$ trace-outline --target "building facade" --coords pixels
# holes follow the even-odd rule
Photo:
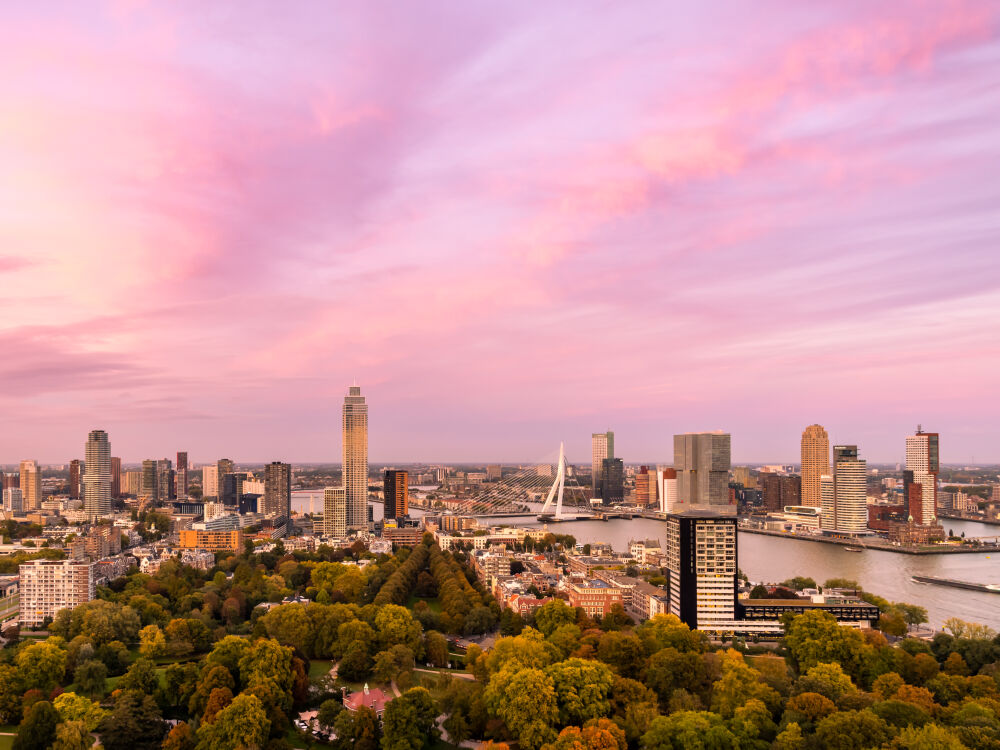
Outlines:
[[[834,446],[833,474],[821,477],[821,500],[822,504],[821,527],[824,531],[834,531],[854,533],[864,532],[867,528],[868,518],[866,476],[867,472],[866,461],[858,458],[858,450],[856,445]]]
[[[219,498],[219,478],[217,465],[207,465],[202,468],[202,482],[203,498]]]
[[[177,497],[186,497],[188,492],[188,455],[186,451],[179,451],[176,455],[176,465],[175,488]]]
[[[23,508],[25,512],[35,511],[41,508],[42,497],[41,472],[38,462],[34,460],[22,460],[20,464],[20,482],[19,487],[21,491]]]
[[[19,565],[20,622],[22,626],[35,627],[42,625],[47,619],[53,619],[59,610],[74,607],[92,600],[95,596],[94,563],[80,560],[34,560]]]
[[[614,434],[611,430],[604,433],[592,433],[592,497],[600,497],[600,482],[602,469],[604,460],[610,458],[614,458]]]
[[[920,485],[921,503],[921,515],[919,523],[926,525],[934,524],[937,517],[937,484],[939,469],[939,433],[926,433],[918,426],[917,434],[906,437],[906,471],[912,473],[912,482]],[[904,497],[909,498],[909,487],[904,483]]]
[[[818,507],[822,506],[821,483],[821,476],[831,475],[830,464],[830,446],[828,434],[821,425],[814,424],[807,427],[801,436],[801,504],[809,506]]]
[[[217,531],[185,529],[179,532],[180,542],[180,547],[187,549],[203,549],[211,551],[228,551],[241,552],[243,545],[243,533],[240,529]]]
[[[387,469],[384,473],[384,518],[400,518],[408,515],[408,472],[404,470]]]
[[[121,458],[111,456],[111,490],[112,498],[120,498],[122,493],[122,467]]]
[[[599,490],[599,495],[604,505],[617,504],[624,502],[624,466],[621,458],[605,458],[602,463]]]
[[[679,434],[674,436],[674,468],[677,473],[677,501],[678,509],[688,510],[707,509],[717,512],[723,512],[728,508],[730,512],[735,513],[735,504],[730,502],[729,489],[729,479],[731,439],[729,433],[717,432]]]
[[[291,464],[279,462],[272,462],[265,467],[263,505],[262,512],[266,515],[279,515],[289,518],[291,514]]]
[[[69,497],[72,499],[80,499],[81,495],[81,462],[78,458],[70,461],[69,470]]]
[[[102,430],[94,430],[89,433],[85,448],[85,470],[83,478],[84,490],[84,507],[91,523],[111,513],[111,452],[107,433]]]
[[[670,611],[691,627],[707,630],[724,629],[734,620],[737,589],[737,519],[733,516],[693,511],[667,515],[667,559]]]
[[[323,519],[319,530],[322,535],[338,538],[347,537],[347,517],[346,492],[343,486],[337,487],[328,487],[324,489],[323,506]]]
[[[368,523],[368,406],[359,386],[351,386],[342,406],[342,455],[343,485],[345,490],[347,507],[347,527],[352,528],[366,528]]]

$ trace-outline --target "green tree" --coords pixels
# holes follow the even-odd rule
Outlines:
[[[418,687],[409,690],[388,704],[383,717],[383,735],[381,743],[382,750],[417,750],[434,744],[438,738],[439,732],[436,726],[437,707],[426,688]]]
[[[94,739],[90,732],[82,721],[68,721],[60,723],[57,727],[55,740],[50,750],[90,750],[94,743]]]
[[[422,655],[422,629],[420,623],[414,620],[410,611],[403,607],[391,604],[387,604],[380,608],[375,618],[375,628],[379,644],[383,650],[397,644],[407,646],[416,655]]]
[[[560,725],[581,724],[588,720],[607,716],[611,709],[609,698],[613,680],[613,673],[605,664],[590,660],[573,658],[548,666],[544,672],[551,678],[557,701]]]
[[[27,711],[12,745],[13,750],[47,750],[56,738],[56,730],[59,720],[59,716],[52,704],[43,700],[33,704]]]
[[[448,653],[449,649],[447,639],[440,633],[436,631],[428,631],[424,638],[425,654],[427,661],[437,667],[443,667],[447,666],[449,659]]]
[[[108,670],[104,663],[98,660],[93,659],[82,662],[77,668],[75,674],[76,685],[80,692],[89,696],[103,696],[106,689],[106,681]]]
[[[858,679],[863,673],[873,649],[865,643],[862,634],[854,629],[838,625],[834,617],[828,613],[819,611],[810,611],[792,618],[786,627],[784,642],[797,668],[803,673],[822,662],[840,664],[844,671],[854,679]]]
[[[338,674],[347,680],[356,682],[364,679],[370,674],[372,667],[372,660],[364,646],[360,644],[354,644],[347,652],[339,662],[339,667]]]
[[[634,679],[638,678],[647,658],[642,640],[633,633],[624,633],[620,631],[610,631],[602,635],[598,644],[597,653],[597,658],[610,666],[620,675]]]
[[[339,740],[339,747],[345,750],[378,750],[380,733],[378,717],[375,712],[362,705],[356,712],[343,711],[335,723],[335,732]]]
[[[857,691],[849,676],[844,673],[838,663],[820,663],[810,669],[796,682],[795,689],[796,693],[811,692],[823,695],[836,703],[840,701],[841,696]]]
[[[163,632],[156,624],[151,624],[141,629],[139,633],[140,645],[140,653],[145,657],[149,659],[155,659],[164,656],[167,651],[167,642]]]
[[[54,707],[63,722],[79,721],[83,723],[88,732],[94,731],[108,713],[96,703],[83,696],[70,692],[58,695],[53,702]]]
[[[772,746],[773,750],[803,750],[806,746],[806,742],[799,723],[791,722],[778,734]]]
[[[694,694],[701,694],[708,684],[708,674],[704,659],[700,653],[689,651],[682,652],[672,647],[666,647],[658,651],[650,657],[646,666],[644,683],[658,694],[662,704],[666,705],[675,690],[682,689]]]
[[[681,711],[667,716],[657,717],[651,724],[649,730],[642,736],[641,745],[647,750],[738,750],[739,746],[737,738],[724,724],[720,716],[716,714],[702,711]]]
[[[327,699],[320,706],[317,713],[317,721],[321,726],[329,728],[333,727],[338,716],[345,710],[342,703],[335,699]]]
[[[545,640],[540,632],[532,628],[525,628],[519,636],[502,638],[497,641],[492,649],[485,654],[485,664],[487,673],[493,673],[498,671],[502,668],[513,668],[517,666],[540,668],[547,666],[552,660],[552,653],[546,646]],[[466,660],[475,652],[474,648],[470,647]]]
[[[7,724],[17,723],[22,717],[22,710],[21,697],[25,691],[21,683],[20,675],[15,667],[0,663],[0,723]]]
[[[491,677],[484,695],[487,707],[491,714],[503,720],[510,731],[527,750],[537,750],[544,744],[554,739],[555,735],[551,728],[558,720],[559,710],[556,692],[552,678],[539,668],[517,668],[516,664],[499,671]]]
[[[562,625],[575,623],[577,618],[576,610],[560,599],[554,599],[535,610],[534,617],[536,626],[543,635],[548,636]]]
[[[197,749],[202,750],[259,750],[264,747],[270,732],[270,722],[261,701],[254,695],[244,694],[239,695],[225,708],[216,715],[214,722],[202,724],[197,733]]]
[[[729,728],[737,738],[741,748],[762,747],[767,748],[775,737],[777,731],[777,727],[772,719],[770,711],[761,700],[751,699],[735,710],[733,718],[729,722]]]
[[[881,745],[891,739],[892,733],[887,723],[869,710],[834,713],[821,720],[816,727],[815,739],[818,746],[830,750],[864,750]]]
[[[721,662],[722,676],[712,685],[711,709],[725,718],[732,718],[736,710],[752,699],[761,700],[771,711],[780,704],[780,697],[777,692],[762,681],[759,672],[747,665],[739,651],[729,650],[722,654]]]
[[[132,691],[125,691],[119,695],[110,714],[101,722],[99,729],[104,750],[159,750],[167,728],[162,719],[159,709],[151,696]]]
[[[159,683],[154,663],[146,658],[138,658],[130,667],[118,683],[117,688],[124,691],[134,691],[144,694],[153,694],[158,687]]]
[[[699,652],[705,651],[707,644],[707,637],[701,631],[693,631],[675,615],[669,614],[659,614],[636,627],[636,632],[645,645],[647,654],[653,654],[664,648],[671,647],[682,652],[690,651]]]
[[[385,683],[395,680],[403,673],[411,673],[415,666],[413,652],[404,645],[396,645],[376,655],[374,662],[373,675],[378,682]]]
[[[66,660],[66,652],[53,642],[43,642],[29,645],[23,648],[16,657],[16,663],[21,683],[26,690],[38,689],[48,693],[61,682],[64,675]]]
[[[287,604],[270,609],[259,621],[264,627],[268,635],[283,644],[293,646],[311,657],[315,655],[313,650],[315,638],[314,624],[307,612],[306,607],[300,604]]]
[[[933,724],[927,724],[921,728],[913,727],[903,729],[890,745],[893,750],[966,750],[966,746],[960,739],[947,729]]]

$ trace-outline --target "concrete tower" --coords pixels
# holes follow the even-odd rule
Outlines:
[[[822,507],[821,476],[830,475],[830,447],[828,434],[821,425],[813,424],[806,428],[802,435],[801,442],[801,501],[804,506]]]
[[[342,406],[342,419],[343,485],[346,497],[346,521],[348,528],[367,528],[368,464],[368,406],[359,386],[351,386]]]
[[[735,505],[729,505],[729,478],[731,437],[728,433],[716,432],[680,434],[674,436],[674,468],[677,473],[677,494],[678,510],[697,508],[708,509],[725,514],[735,514]]]
[[[111,451],[107,433],[102,430],[94,430],[89,433],[85,448],[85,469],[83,477],[84,493],[84,507],[91,523],[109,514],[111,510]]]

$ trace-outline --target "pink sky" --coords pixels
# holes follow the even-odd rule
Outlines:
[[[915,424],[941,432],[943,461],[1000,461],[1000,3],[969,2],[491,3],[378,3],[114,2],[4,5],[0,60],[0,462],[80,457],[88,429],[108,429],[114,453],[132,461],[187,449],[194,460],[339,460],[341,397],[355,377],[370,401],[372,461],[541,460],[565,439],[570,461],[588,462],[590,432],[612,428],[625,460],[670,461],[672,433],[713,428],[731,431],[736,461],[794,461],[803,426],[817,421],[872,461],[897,461]]]

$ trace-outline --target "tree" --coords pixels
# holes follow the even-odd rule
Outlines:
[[[837,703],[844,694],[857,691],[849,676],[844,673],[838,663],[820,663],[810,669],[796,682],[795,689],[796,693],[807,692],[818,693]]]
[[[943,727],[932,724],[928,724],[920,728],[914,727],[904,728],[892,742],[890,746],[894,750],[966,750],[966,745],[957,737]]]
[[[737,709],[729,723],[729,728],[738,739],[740,747],[767,747],[774,738],[777,731],[777,727],[772,719],[770,710],[760,700],[752,699]]]
[[[830,750],[866,750],[867,748],[878,747],[890,739],[892,733],[886,722],[869,710],[837,712],[822,719],[817,726],[815,739],[818,746]]]
[[[419,622],[414,620],[410,611],[403,607],[389,603],[380,608],[375,618],[375,628],[380,646],[384,649],[396,645],[405,645],[416,655],[420,655],[422,651],[421,633],[422,629]]]
[[[214,722],[202,724],[197,733],[199,750],[260,750],[266,742],[270,731],[270,722],[262,703],[256,696],[242,693],[216,715]]]
[[[826,612],[812,611],[791,618],[786,627],[784,642],[800,672],[805,672],[822,662],[838,662],[847,674],[856,679],[864,673],[864,666],[869,659],[873,649],[864,642],[864,638],[857,630],[839,625],[833,616]]]
[[[950,632],[955,638],[966,638],[972,640],[990,640],[996,637],[996,631],[985,625],[974,623],[964,621],[956,617],[952,617],[945,620],[943,624],[943,629]]]
[[[372,660],[364,646],[360,644],[354,644],[347,652],[339,663],[338,674],[347,680],[356,682],[364,679],[370,674],[372,666]]]
[[[112,711],[99,725],[103,747],[107,750],[159,750],[167,727],[161,716],[159,709],[151,696],[132,691],[126,691],[119,694]]]
[[[231,704],[233,700],[233,695],[230,689],[225,687],[222,687],[211,690],[202,719],[205,723],[212,723],[216,718],[218,713]]]
[[[499,671],[491,677],[484,696],[489,712],[504,721],[510,731],[527,750],[538,750],[544,743],[553,740],[555,735],[551,728],[558,721],[559,709],[553,679],[539,668],[519,668],[515,664]]]
[[[739,746],[737,738],[724,724],[722,720],[717,714],[700,711],[681,711],[667,716],[657,717],[651,724],[649,729],[642,737],[642,747],[648,750],[737,750]]]
[[[613,680],[613,673],[605,664],[590,660],[572,658],[547,667],[544,672],[551,678],[557,700],[559,720],[561,725],[580,724],[588,720],[607,716],[611,709],[609,698]]]
[[[412,672],[415,666],[413,652],[404,645],[396,645],[376,655],[373,670],[373,675],[378,682],[385,683],[395,680],[400,674]]]
[[[159,682],[155,667],[152,661],[146,658],[138,658],[129,668],[117,685],[118,689],[125,691],[135,691],[139,693],[150,695],[158,688]]]
[[[804,750],[806,743],[801,728],[798,723],[791,722],[778,734],[772,746],[773,750]]]
[[[67,721],[57,725],[55,742],[51,745],[51,750],[90,750],[94,743],[94,739],[82,721]]]
[[[644,643],[648,654],[653,654],[664,648],[671,647],[682,652],[690,651],[703,652],[707,644],[707,637],[701,631],[693,631],[675,615],[669,614],[658,614],[640,625],[635,631]]]
[[[167,643],[163,631],[156,625],[149,625],[141,629],[139,633],[140,645],[140,653],[145,657],[149,659],[156,659],[166,654],[167,650]]]
[[[54,707],[59,715],[61,721],[65,722],[78,721],[82,722],[88,732],[94,731],[108,713],[96,703],[83,696],[70,692],[58,695],[53,702]]]
[[[712,686],[711,706],[713,710],[724,718],[732,718],[736,710],[752,699],[758,699],[772,710],[780,704],[780,697],[774,689],[763,683],[759,672],[747,665],[739,651],[729,650],[723,653],[721,661],[722,676]]]
[[[682,689],[694,694],[700,694],[708,684],[708,676],[706,666],[701,654],[689,651],[681,652],[672,647],[666,647],[656,652],[648,661],[645,672],[644,683],[658,694],[661,704],[666,705],[675,690]]]
[[[610,666],[620,675],[631,678],[637,678],[646,660],[642,640],[633,633],[625,633],[618,631],[610,631],[601,636],[597,650],[597,658]]]
[[[0,723],[7,724],[17,723],[22,717],[22,707],[21,698],[25,691],[21,684],[20,677],[15,667],[0,663]]]
[[[761,584],[757,584],[751,591],[749,597],[751,599],[767,599],[769,595],[768,589]]]
[[[588,722],[588,726],[582,728],[573,726],[564,728],[554,742],[547,744],[544,750],[627,750],[628,746],[623,731],[612,722],[606,719],[602,719],[597,722]]]
[[[195,750],[196,744],[195,734],[188,723],[184,722],[180,722],[172,728],[163,741],[162,750]]]
[[[577,617],[575,608],[571,607],[560,599],[554,599],[535,610],[534,616],[536,626],[545,637],[549,635],[562,625],[575,623]]]
[[[345,710],[342,703],[335,699],[328,699],[321,704],[317,713],[317,721],[322,727],[332,728],[338,716]]]
[[[427,661],[437,667],[442,667],[447,666],[449,661],[448,652],[449,648],[447,640],[442,634],[436,631],[430,631],[426,633],[424,640],[425,646],[425,653]]]
[[[108,671],[104,663],[94,659],[82,662],[77,668],[75,674],[76,684],[81,693],[90,696],[103,696],[106,689],[106,679]]]
[[[59,721],[59,716],[52,704],[43,700],[33,704],[27,711],[12,745],[13,750],[47,750],[56,738],[56,728]]]
[[[426,688],[419,687],[411,689],[387,705],[383,717],[383,735],[381,746],[383,750],[415,750],[434,744],[440,734],[436,726],[437,707]]]
[[[35,688],[47,693],[61,682],[64,675],[66,660],[66,652],[54,643],[50,642],[43,642],[29,645],[23,648],[16,657],[16,662],[21,682],[26,691]]]
[[[335,733],[339,739],[341,748],[356,750],[378,750],[380,733],[378,718],[374,711],[362,705],[356,712],[343,711],[335,722]]]

